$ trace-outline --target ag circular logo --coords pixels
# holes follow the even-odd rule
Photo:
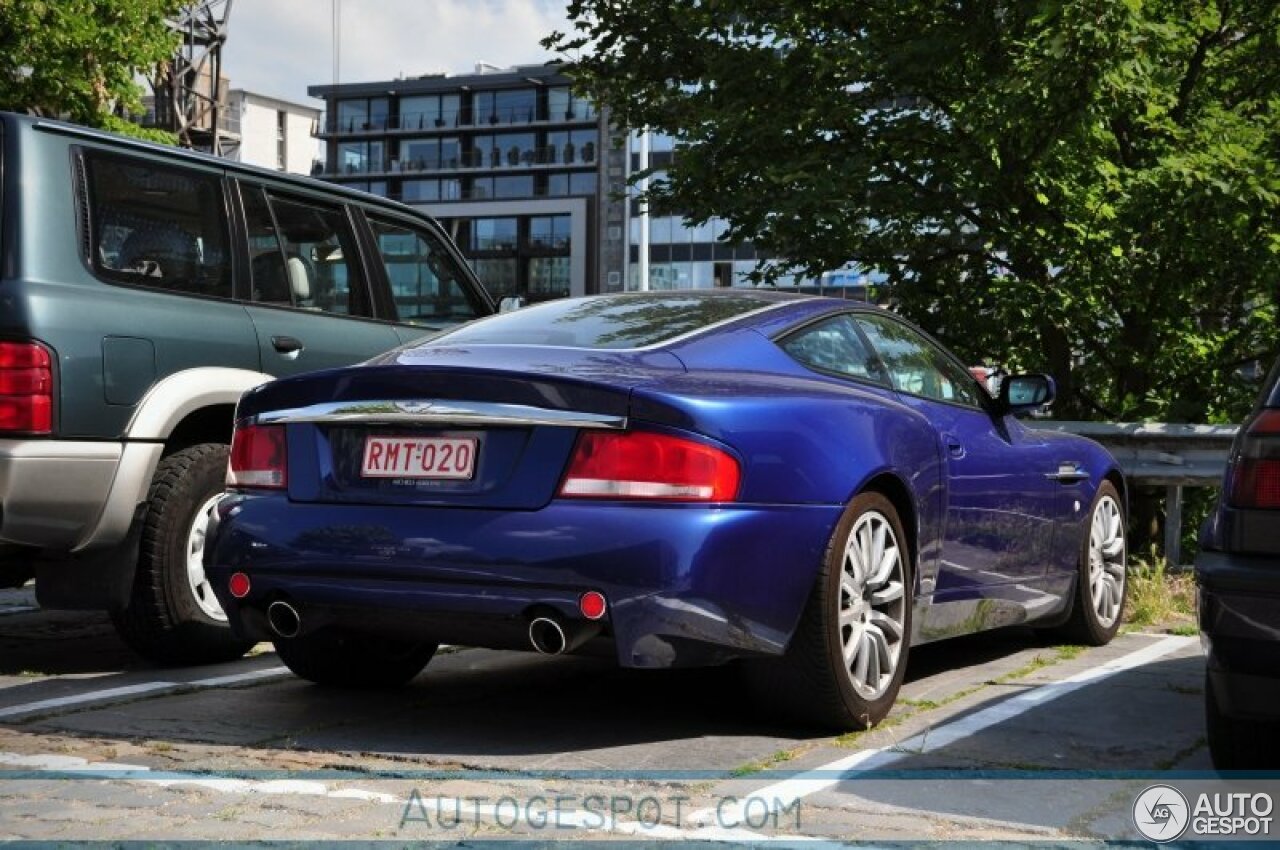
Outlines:
[[[1177,839],[1186,831],[1190,818],[1190,811],[1188,802],[1185,796],[1175,788],[1165,785],[1154,785],[1144,790],[1135,800],[1132,814],[1135,825],[1144,837],[1150,840],[1163,843]]]

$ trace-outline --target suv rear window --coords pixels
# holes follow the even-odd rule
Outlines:
[[[158,288],[188,294],[232,298],[232,278],[222,181],[215,175],[157,164],[144,160],[88,153],[83,163],[87,171],[90,234],[88,247],[94,272],[106,281]]]
[[[657,345],[717,323],[768,307],[771,303],[757,297],[735,295],[695,296],[672,294],[620,295],[556,300],[480,321],[435,338],[432,342],[446,344],[516,344],[598,349],[624,349]]]

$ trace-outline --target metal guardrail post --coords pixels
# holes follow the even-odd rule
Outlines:
[[[1182,506],[1182,485],[1171,485],[1166,488],[1166,514],[1164,532],[1164,553],[1167,564],[1174,565],[1181,565]]]

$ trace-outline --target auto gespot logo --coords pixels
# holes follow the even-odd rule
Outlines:
[[[1231,792],[1201,793],[1196,796],[1194,805],[1176,788],[1166,785],[1154,785],[1146,789],[1136,798],[1133,808],[1133,820],[1140,833],[1150,840],[1162,843],[1180,838],[1189,830],[1192,836],[1260,836],[1270,834],[1274,802],[1268,793]]]

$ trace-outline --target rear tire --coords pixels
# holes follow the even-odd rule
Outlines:
[[[1071,642],[1092,646],[1101,646],[1110,642],[1119,630],[1127,597],[1127,565],[1126,522],[1117,490],[1110,481],[1104,481],[1099,487],[1090,509],[1089,519],[1084,525],[1079,551],[1078,576],[1073,593],[1071,613],[1065,623],[1056,630],[1059,637]]]
[[[254,643],[234,637],[204,575],[200,560],[203,553],[204,531],[213,502],[223,490],[228,450],[226,445],[210,443],[185,448],[162,459],[153,477],[143,524],[139,557],[128,607],[111,615],[117,631],[129,646],[147,659],[166,665],[192,665],[229,661],[241,657]]]
[[[323,686],[359,689],[396,687],[405,684],[414,678],[425,668],[438,648],[436,644],[410,642],[331,629],[326,629],[290,639],[280,639],[274,642],[278,656],[295,675]]]
[[[904,677],[910,639],[913,568],[907,539],[894,505],[880,493],[870,492],[857,495],[838,522],[824,559],[823,565],[787,651],[781,658],[756,662],[747,668],[759,695],[800,721],[838,730],[867,729],[881,721],[891,710]]]
[[[1280,766],[1280,723],[1228,717],[1220,712],[1210,675],[1206,672],[1204,687],[1207,740],[1212,762],[1216,770],[1273,770]]]

